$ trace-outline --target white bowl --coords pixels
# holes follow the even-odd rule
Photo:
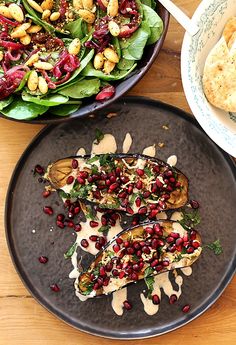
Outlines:
[[[203,0],[195,12],[192,19],[199,26],[199,32],[193,37],[186,33],[183,42],[181,54],[181,72],[183,85],[186,97],[190,107],[194,115],[201,126],[213,141],[219,145],[224,150],[236,158],[236,113],[230,113],[219,109],[211,105],[207,100],[204,94],[202,84],[202,78],[203,70],[206,58],[212,48],[221,37],[224,26],[229,18],[236,15],[236,0]]]

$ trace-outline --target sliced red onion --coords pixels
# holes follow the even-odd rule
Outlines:
[[[102,101],[107,100],[113,97],[115,93],[115,87],[111,85],[109,85],[105,87],[97,94],[95,99],[98,101]]]
[[[19,43],[17,43],[9,41],[5,41],[1,39],[0,40],[0,46],[4,47],[5,48],[9,48],[13,50],[16,50],[25,48],[25,46],[23,44]]]
[[[7,24],[12,26],[16,26],[15,27],[19,25],[19,22],[15,21],[17,22],[12,22],[14,21],[10,20],[7,18],[1,15],[0,16],[0,22],[3,24]]]

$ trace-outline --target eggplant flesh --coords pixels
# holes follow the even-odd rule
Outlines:
[[[109,242],[104,249],[100,251],[88,269],[82,272],[76,282],[76,289],[83,295],[93,297],[111,293],[139,280],[178,268],[186,267],[191,265],[197,260],[200,255],[202,250],[201,243],[201,238],[198,232],[194,230],[187,231],[177,222],[166,220],[161,221],[148,222],[123,231]]]
[[[126,211],[131,214],[135,213],[144,214],[150,214],[150,218],[155,218],[157,213],[164,210],[180,208],[185,205],[188,199],[188,179],[181,171],[156,158],[138,154],[104,154],[93,156],[90,155],[71,157],[59,160],[48,166],[47,172],[45,177],[55,189],[64,191],[67,198],[85,200],[97,204],[101,207],[111,209]]]

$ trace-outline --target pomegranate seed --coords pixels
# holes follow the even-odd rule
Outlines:
[[[52,207],[48,206],[44,206],[43,210],[45,214],[52,215],[53,214],[53,210]]]
[[[70,207],[71,203],[70,200],[65,200],[64,205],[66,208]]]
[[[182,310],[184,313],[188,313],[189,312],[191,308],[190,309],[190,305],[186,304],[188,305],[183,306]]]
[[[146,190],[143,194],[143,196],[145,199],[148,198],[151,194],[151,192],[147,191]]]
[[[155,223],[157,224],[154,224],[153,228],[156,234],[160,236],[163,236],[163,232],[159,223]]]
[[[199,207],[199,202],[195,200],[191,200],[190,203],[191,207],[194,209],[198,209]]]
[[[133,185],[129,185],[128,188],[127,192],[129,193],[127,194],[132,194],[133,190]]]
[[[38,259],[40,263],[45,264],[48,262],[48,258],[45,256],[40,256]]]
[[[62,214],[58,214],[56,219],[59,221],[63,221],[65,218],[66,217]]]
[[[135,281],[139,280],[138,279],[138,274],[135,272],[134,271],[131,275],[131,279]]]
[[[115,183],[116,181],[116,176],[112,175],[110,178],[111,183]]]
[[[141,246],[140,245],[138,242],[135,242],[134,241],[133,246],[135,250],[139,250]]]
[[[127,193],[124,191],[123,191],[119,193],[118,196],[119,198],[124,199],[127,197]]]
[[[195,249],[199,247],[200,245],[201,244],[197,241],[193,241],[192,244],[192,245]]]
[[[127,310],[131,310],[132,308],[132,306],[130,302],[129,303],[127,299],[126,301],[123,302],[124,308]]]
[[[153,267],[154,267],[158,265],[159,261],[160,260],[156,259],[152,262],[151,262],[150,266]]]
[[[70,228],[74,228],[75,226],[74,222],[73,221],[69,221],[65,224]]]
[[[117,183],[112,183],[109,188],[110,191],[115,191],[119,186],[119,184]]]
[[[158,205],[159,205],[161,209],[165,209],[166,207],[166,203],[165,202],[160,200],[158,203]]]
[[[94,181],[92,176],[89,176],[88,178],[88,182],[91,183]],[[78,181],[78,178],[77,179]]]
[[[108,286],[110,279],[110,277],[105,277],[103,282],[103,286]]]
[[[123,242],[122,238],[116,238],[116,243],[118,244],[122,244]]]
[[[81,227],[82,228],[80,224],[76,224],[74,228],[75,231],[77,232],[81,231]]]
[[[123,184],[127,183],[128,181],[129,183],[129,178],[126,176],[121,176],[120,179]]]
[[[181,246],[183,243],[184,242],[182,238],[180,238],[176,239],[176,243],[175,241],[176,246]]]
[[[133,267],[134,272],[135,271],[139,271],[140,270],[140,266],[138,264],[134,264]]]
[[[136,253],[137,256],[140,257],[141,257],[142,253],[141,249],[140,251],[139,249]]]
[[[158,247],[158,240],[157,239],[153,239],[151,245],[153,249],[157,249]]]
[[[138,180],[140,181],[137,181],[136,185],[135,185],[138,190],[141,190],[143,186],[143,185],[142,181]]]
[[[113,276],[119,276],[119,271],[117,269],[113,269],[112,272]]]
[[[161,264],[160,264],[156,266],[155,269],[157,272],[160,272],[163,268]]]
[[[97,241],[99,237],[95,235],[91,235],[89,238],[91,241],[96,242]]]
[[[102,248],[102,245],[98,242],[95,243],[95,247],[98,251],[99,250]]]
[[[148,234],[152,235],[154,232],[153,228],[149,227],[146,227],[145,230]]]
[[[169,180],[171,183],[175,183],[176,181],[174,177],[170,177]]]
[[[168,200],[170,197],[170,195],[168,194],[163,194],[162,197],[164,200]]]
[[[159,173],[160,171],[160,167],[157,165],[156,164],[153,168],[153,170],[154,172]]]
[[[74,209],[74,214],[78,214],[79,213],[81,209],[80,206],[76,206]]]
[[[176,188],[181,187],[181,183],[180,182],[176,182],[175,186]]]
[[[52,284],[51,286],[50,284],[50,289],[55,292],[59,292],[60,290],[59,286],[56,284]]]
[[[138,214],[145,215],[147,212],[147,208],[148,207],[144,206],[142,207],[138,210]]]
[[[149,219],[153,219],[156,218],[156,217],[159,212],[159,210],[155,209],[157,210],[151,210],[151,211],[148,216]]]
[[[151,192],[154,193],[156,193],[158,189],[157,185],[158,184],[154,183],[151,188]]]
[[[149,247],[145,246],[142,248],[142,252],[146,254],[150,254],[150,250]]]
[[[112,270],[113,266],[114,265],[110,262],[106,264],[106,271],[109,272]]]
[[[44,173],[44,168],[41,166],[40,165],[36,165],[34,169],[34,172],[38,173],[39,175],[43,175]]]
[[[166,238],[166,242],[169,243],[173,243],[174,242],[174,238],[171,236],[169,236]]]
[[[125,276],[125,272],[123,271],[122,270],[119,274],[119,278],[121,279]]]
[[[56,221],[56,225],[60,228],[63,229],[65,226],[65,224],[61,221]]]
[[[169,266],[169,261],[168,260],[164,260],[162,263],[163,266],[165,267]]]
[[[74,177],[73,176],[69,176],[66,181],[66,182],[68,185],[73,183],[74,179]]]
[[[180,237],[179,233],[173,232],[171,232],[170,235],[171,236],[175,239],[179,238]]]
[[[134,216],[132,220],[132,225],[136,225],[139,224],[139,217],[138,216]]]
[[[46,198],[52,193],[48,190],[45,190],[42,194],[44,198]]]
[[[93,287],[94,290],[98,290],[100,287],[101,286],[97,283],[95,283]]]
[[[94,228],[98,226],[100,224],[98,222],[94,221],[90,221],[90,223],[89,223],[92,228]]]
[[[177,300],[177,296],[174,294],[172,294],[169,298],[169,302],[170,304],[174,304]]]
[[[171,253],[174,253],[176,251],[176,247],[174,244],[173,246],[168,248]]]
[[[144,262],[139,262],[139,266],[141,270],[144,266]]]
[[[77,169],[78,167],[78,161],[75,159],[73,159],[72,162],[72,167],[73,169]]]
[[[163,187],[163,183],[157,178],[156,180],[156,184],[158,188],[162,188]]]
[[[79,177],[77,177],[77,180],[79,184],[84,185],[85,184],[85,180],[83,178]]]
[[[93,281],[97,278],[95,276],[92,272],[90,275],[90,280]]]
[[[194,252],[194,248],[192,247],[188,247],[187,250],[186,250],[188,254],[190,254]]]
[[[119,167],[117,167],[115,171],[117,176],[119,176],[121,172],[121,168]]]
[[[158,294],[157,296],[156,294],[152,296],[152,301],[154,305],[159,305],[160,304],[160,300]]]
[[[129,206],[126,207],[126,212],[130,214],[133,214],[134,213],[133,209]]]
[[[195,240],[196,238],[196,236],[197,234],[195,230],[192,230],[190,234],[190,238],[191,240]]]
[[[105,184],[107,185],[105,186],[110,186],[111,184],[111,183],[110,179],[106,179]]]
[[[113,249],[115,253],[119,252],[120,248],[119,244],[115,244],[114,246],[113,244]]]
[[[99,190],[94,191],[91,193],[93,193],[93,197],[96,199],[101,199],[101,194]]]
[[[137,169],[136,171],[137,173],[140,177],[144,175],[144,170],[142,169]]]
[[[88,241],[86,239],[82,239],[81,242],[81,246],[85,248],[87,248],[89,245]]]
[[[135,201],[136,206],[139,207],[140,207],[141,203],[141,199],[139,196]]]
[[[104,237],[100,236],[98,241],[102,247],[103,246],[104,246],[106,242],[106,241]]]
[[[99,269],[99,273],[101,276],[105,276],[106,274],[105,267],[103,266],[102,265]]]
[[[86,179],[88,178],[88,172],[86,171],[81,171],[79,175],[81,178]]]
[[[131,255],[134,254],[135,251],[133,247],[128,247],[127,250],[127,254]]]

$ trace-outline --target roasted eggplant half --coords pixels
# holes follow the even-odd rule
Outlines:
[[[76,282],[76,289],[82,294],[92,297],[111,293],[139,280],[178,268],[186,267],[191,265],[197,260],[201,253],[201,239],[199,234],[196,230],[187,231],[177,222],[166,220],[164,221],[144,223],[143,224],[121,232],[118,236],[111,240],[103,250],[99,252],[95,259],[87,270],[81,273]]]
[[[92,156],[80,156],[67,158],[57,161],[49,166],[45,177],[55,189],[62,190],[64,198],[71,199],[84,199],[90,202],[98,204],[102,208],[112,209],[125,211],[131,214],[137,213],[141,215],[149,215],[150,219],[155,218],[158,212],[165,210],[179,208],[185,205],[188,199],[188,179],[182,172],[177,169],[158,159],[143,155],[137,154],[103,154]]]

